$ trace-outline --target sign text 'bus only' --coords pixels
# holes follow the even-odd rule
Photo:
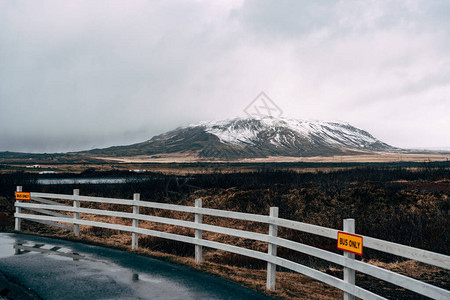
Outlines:
[[[343,232],[339,231],[338,233],[337,242],[337,248],[344,251],[353,253],[362,256],[363,248],[363,240],[362,236],[360,236]]]
[[[15,192],[15,199],[18,200],[31,200],[31,196],[30,192]]]

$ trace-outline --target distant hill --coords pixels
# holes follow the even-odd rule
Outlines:
[[[99,156],[118,157],[143,155],[157,157],[158,155],[177,154],[196,156],[200,159],[223,160],[230,160],[246,158],[259,158],[283,156],[300,157],[343,155],[398,151],[399,149],[391,146],[377,139],[366,131],[357,128],[347,123],[298,120],[268,117],[262,119],[246,118],[209,122],[204,122],[183,127],[158,135],[144,142],[126,146],[118,146],[87,151],[81,153]]]

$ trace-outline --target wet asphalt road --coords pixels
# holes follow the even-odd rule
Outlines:
[[[35,236],[18,234],[0,233],[0,299],[8,298],[17,299],[124,299],[271,299],[265,296],[235,284],[185,267],[138,255],[101,247]]]

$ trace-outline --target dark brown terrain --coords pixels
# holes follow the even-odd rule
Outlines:
[[[436,163],[425,163],[411,167],[384,166],[327,168],[326,171],[313,171],[309,168],[303,172],[260,168],[259,172],[247,169],[243,172],[222,173],[220,168],[209,172],[194,172],[185,176],[149,172],[132,176],[152,177],[152,180],[112,185],[65,185],[45,186],[36,184],[37,175],[24,173],[0,174],[0,230],[13,231],[13,194],[16,185],[23,185],[25,191],[39,191],[71,194],[74,188],[79,188],[82,195],[131,198],[133,193],[139,192],[143,200],[189,205],[193,205],[194,198],[203,198],[203,207],[262,214],[268,214],[270,206],[280,207],[280,217],[340,229],[344,218],[352,217],[356,219],[356,232],[362,234],[449,255],[450,167],[448,162]],[[193,264],[193,246],[152,237],[140,237],[140,253],[154,255],[222,276],[263,292],[265,284],[265,263],[237,255],[209,249],[204,253],[205,263],[199,266]],[[363,260],[445,288],[450,289],[449,271],[365,249]],[[304,276],[288,272],[277,272],[277,290],[271,295],[287,299],[300,299],[314,297],[320,299],[341,297],[341,292]],[[90,227],[81,227],[81,241],[105,244],[129,250],[131,236],[126,233]],[[422,299],[418,295],[358,273],[357,284],[391,299]],[[317,259],[313,259],[279,247],[278,254],[337,276],[342,277],[342,268]],[[335,241],[281,229],[279,234],[284,237],[336,252]],[[24,221],[25,232],[75,239],[70,232]],[[267,233],[265,225],[210,218],[205,218],[205,222],[220,222],[218,225]],[[65,175],[80,177],[129,176],[130,172],[113,171],[103,172],[88,169],[81,173]],[[267,251],[267,244],[226,236],[226,242],[261,251]],[[192,235],[191,230],[159,224],[143,223],[142,226],[181,234]],[[204,233],[206,239],[224,241],[225,237],[219,234]],[[174,212],[169,216],[188,220],[193,216]],[[168,212],[148,209],[149,214],[168,216]],[[115,222],[130,222],[116,218]],[[92,203],[89,207],[98,207]]]

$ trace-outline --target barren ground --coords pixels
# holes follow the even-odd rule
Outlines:
[[[192,205],[195,198],[203,198],[203,207],[267,214],[269,206],[279,206],[281,217],[334,228],[341,228],[343,217],[354,216],[357,220],[357,233],[384,239],[424,249],[448,254],[449,222],[448,214],[450,185],[448,167],[434,167],[425,165],[422,169],[383,168],[351,169],[333,169],[326,173],[321,172],[301,173],[281,171],[263,171],[255,173],[215,174],[204,174],[188,184],[173,180],[174,176],[168,176],[166,181],[126,185],[33,186],[31,191],[39,191],[70,194],[73,188],[80,188],[82,195],[131,198],[133,192],[141,192],[141,199],[185,205]],[[205,248],[204,263],[196,265],[193,258],[194,246],[186,244],[173,242],[152,237],[140,236],[138,253],[154,256],[190,266],[234,281],[259,291],[265,292],[266,267],[264,263],[221,251]],[[284,299],[336,299],[342,297],[342,292],[305,276],[280,269],[277,273],[277,290],[267,294]],[[87,226],[81,226],[81,237],[76,238],[68,231],[31,222],[23,221],[23,232],[58,237],[90,243],[97,243],[130,251],[131,234]],[[450,290],[450,271],[408,260],[379,257],[377,253],[365,251],[363,259],[368,262],[430,283]],[[14,195],[15,181],[5,175],[0,176],[0,230],[11,231],[14,225]],[[391,299],[423,299],[416,294],[358,273],[357,284]],[[279,255],[293,259],[332,275],[342,277],[342,267],[303,258],[299,255],[280,248]],[[259,251],[267,252],[267,244],[205,232],[203,238],[229,243]],[[311,244],[329,251],[336,251],[334,242],[312,239],[292,231],[280,229],[279,236]],[[205,217],[203,222],[222,226],[267,233],[267,226]],[[139,226],[173,233],[193,236],[193,231],[177,227],[141,221]],[[142,209],[142,213],[191,221],[193,216],[181,213]],[[130,225],[130,220],[82,214],[83,219]],[[82,207],[119,210],[126,209],[120,206],[85,203]]]
[[[388,162],[411,161],[415,162],[434,161],[448,161],[450,158],[450,153],[440,154],[442,153],[420,153],[416,154],[410,153],[383,153],[379,154],[371,154],[351,155],[331,156],[327,157],[322,156],[308,157],[274,157],[260,158],[244,159],[233,161],[226,161],[214,160],[214,162],[224,162],[235,163],[239,162],[244,163],[260,163],[283,162]],[[119,157],[107,157],[99,156],[94,158],[96,159],[114,162],[127,163],[184,163],[201,162],[207,162],[208,160],[204,159],[200,159],[196,156],[192,155],[181,155],[159,154],[156,159],[149,156]]]

